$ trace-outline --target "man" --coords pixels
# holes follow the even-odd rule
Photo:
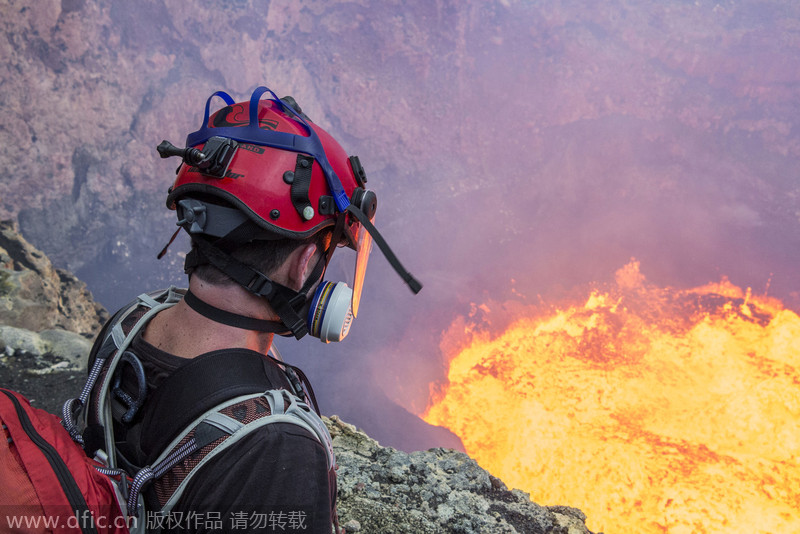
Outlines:
[[[149,510],[163,510],[157,526],[167,531],[215,532],[296,531],[330,533],[335,520],[335,464],[326,429],[306,405],[317,405],[303,372],[268,355],[274,333],[300,338],[308,334],[327,342],[344,339],[357,312],[366,263],[373,239],[415,293],[422,287],[400,264],[371,222],[377,206],[377,195],[366,188],[366,176],[357,157],[348,157],[336,141],[308,119],[290,96],[281,100],[267,88],[259,87],[247,102],[236,103],[227,93],[217,92],[208,99],[201,128],[188,136],[185,150],[165,142],[158,147],[162,157],[178,156],[183,159],[167,198],[168,207],[177,211],[178,225],[190,234],[193,246],[184,263],[190,287],[149,316],[140,305],[111,320],[121,325],[115,339],[112,325],[97,340],[90,364],[101,378],[91,389],[85,449],[91,454],[107,453],[110,467],[121,467],[134,479],[129,492],[129,508],[136,509],[140,490]],[[354,287],[322,280],[334,250],[342,245],[356,250]],[[210,115],[213,97],[221,98],[226,106]],[[117,346],[114,358],[102,351],[113,337]]]

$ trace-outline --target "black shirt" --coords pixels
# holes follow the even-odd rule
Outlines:
[[[148,513],[149,528],[161,527],[163,532],[234,533],[273,532],[330,533],[332,528],[331,511],[335,490],[334,472],[328,470],[326,449],[311,433],[292,423],[271,423],[252,431],[212,458],[195,473],[175,506],[168,514],[156,515]],[[144,340],[140,333],[128,347],[141,363],[145,373],[148,394],[142,412],[147,412],[147,403],[164,381],[189,360],[162,351]],[[132,425],[127,425],[118,444],[119,452],[134,463],[141,465],[162,451],[144,451],[141,444],[148,441],[147,428],[143,427],[142,418],[136,418]],[[292,389],[282,369],[263,355],[258,355],[265,360],[265,389]],[[171,491],[169,473],[144,491],[150,511],[163,503],[163,495]],[[129,382],[132,377],[123,375],[123,382]]]

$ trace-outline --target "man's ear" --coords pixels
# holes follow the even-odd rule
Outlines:
[[[315,262],[312,261],[315,255],[317,248],[316,244],[311,243],[299,248],[291,253],[288,276],[289,288],[299,291],[303,286],[307,278],[311,273],[315,266]]]

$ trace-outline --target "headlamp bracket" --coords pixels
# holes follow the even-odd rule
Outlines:
[[[232,139],[216,136],[210,138],[205,144],[202,150],[207,157],[196,166],[204,174],[218,178],[224,178],[226,174],[231,161],[238,147],[238,142]]]
[[[165,140],[156,148],[162,158],[177,156],[181,157],[185,164],[195,168],[200,172],[206,175],[217,178],[224,178],[226,174],[231,161],[238,147],[239,142],[225,137],[215,136],[208,139],[203,146],[202,151],[192,147],[181,149]]]

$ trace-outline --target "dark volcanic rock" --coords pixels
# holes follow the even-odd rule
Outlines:
[[[85,373],[86,360],[94,336],[108,317],[106,310],[93,299],[85,284],[67,271],[54,268],[48,258],[24,239],[11,221],[0,221],[0,386],[24,392],[35,405],[51,412],[58,412],[63,401],[79,393]]]

